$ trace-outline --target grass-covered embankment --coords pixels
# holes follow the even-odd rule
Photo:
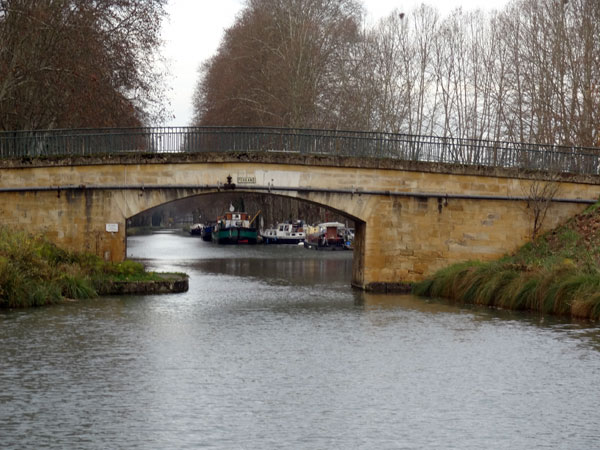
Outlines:
[[[548,314],[569,315],[574,317],[595,320],[600,319],[600,202],[562,226],[525,245],[514,254],[492,262],[471,261],[450,266],[439,271],[430,278],[413,286],[413,293],[417,295],[445,298],[460,302],[516,310],[527,310]]]
[[[86,299],[109,293],[125,283],[142,283],[165,282],[165,275],[146,271],[141,263],[130,261],[119,263],[106,262],[94,255],[64,251],[40,236],[32,236],[22,232],[16,232],[0,227],[0,308],[38,306],[58,303],[67,299]]]

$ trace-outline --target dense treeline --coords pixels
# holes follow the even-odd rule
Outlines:
[[[252,125],[315,126],[326,123],[332,118],[331,110],[339,110],[339,93],[337,87],[342,87],[343,66],[351,56],[352,47],[360,42],[360,5],[354,0],[248,0],[246,7],[234,25],[228,29],[217,54],[205,64],[204,75],[195,98],[196,112],[202,125]]]
[[[160,43],[160,26],[166,0],[0,0],[0,130],[39,129],[79,127],[135,126],[162,115],[161,75],[152,68],[156,66],[156,51]]]
[[[195,123],[201,125],[228,125],[336,128],[378,130],[391,132],[555,144],[593,146],[599,145],[600,101],[600,3],[596,0],[515,0],[502,10],[488,13],[458,9],[445,17],[426,5],[405,13],[395,11],[371,28],[363,25],[363,10],[358,2],[351,0],[250,0],[234,25],[227,30],[217,54],[203,65],[195,94]]]

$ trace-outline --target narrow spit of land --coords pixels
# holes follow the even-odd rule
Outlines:
[[[101,295],[131,293],[148,294],[185,291],[188,287],[188,279],[186,274],[164,274],[146,271],[141,263],[130,261],[119,263],[106,262],[95,255],[65,251],[42,237],[0,228],[0,308],[14,308],[46,305],[59,303],[70,300],[91,298]]]
[[[413,286],[413,293],[421,296],[440,297],[459,302],[516,310],[529,310],[545,314],[568,315],[577,318],[596,320],[600,319],[600,201],[572,219],[565,224],[539,237],[521,248],[513,254],[492,262],[470,261],[453,265],[439,271],[430,278]]]

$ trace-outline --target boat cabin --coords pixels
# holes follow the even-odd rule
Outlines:
[[[300,220],[293,222],[278,223],[274,228],[269,228],[261,233],[265,243],[292,244],[297,244],[303,242],[306,237],[304,230],[304,222]]]
[[[218,221],[222,228],[233,228],[231,227],[250,228],[250,219],[249,214],[242,212],[229,212],[220,217],[219,217]]]

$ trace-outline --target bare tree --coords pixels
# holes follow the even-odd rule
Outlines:
[[[203,65],[194,100],[196,123],[208,125],[263,125],[316,127],[337,123],[339,96],[345,92],[341,85],[341,80],[351,55],[350,49],[359,41],[361,9],[356,0],[249,0],[246,7],[234,25],[227,30],[217,54]]]
[[[138,125],[152,113],[161,114],[160,74],[150,69],[155,66],[157,49],[160,42],[158,33],[165,0],[104,0],[92,2],[84,0],[1,0],[0,5],[0,129],[15,129],[116,126]]]
[[[527,199],[527,206],[532,222],[532,226],[531,239],[534,240],[542,228],[549,210],[560,189],[560,184],[557,177],[550,177],[550,180],[535,179],[530,182],[524,193]]]
[[[414,107],[411,110],[409,133],[420,134],[434,134],[435,130],[434,126],[438,105],[437,89],[435,85],[435,74],[432,67],[434,47],[439,35],[438,29],[440,20],[438,12],[433,8],[422,5],[412,13],[413,21],[413,43],[416,55],[414,74],[416,80],[415,89],[411,103]]]
[[[507,131],[507,138],[513,141],[568,145],[597,145],[598,129],[591,123],[597,123],[599,104],[597,85],[600,63],[598,59],[600,27],[593,18],[599,15],[600,4],[595,0],[549,1],[535,0],[520,0],[507,7],[499,16],[504,32],[500,37],[505,47],[509,49],[510,63],[507,68],[507,86],[511,86],[506,93],[504,107],[504,127]]]
[[[368,102],[368,113],[371,129],[395,133],[418,134],[425,132],[432,133],[436,102],[432,72],[432,53],[433,41],[437,33],[438,13],[433,9],[424,5],[414,11],[406,13],[395,10],[382,20],[373,28],[365,31],[360,48],[360,56],[353,67],[353,77],[349,79],[355,92],[362,94],[359,99],[345,108],[354,108],[364,102]]]

